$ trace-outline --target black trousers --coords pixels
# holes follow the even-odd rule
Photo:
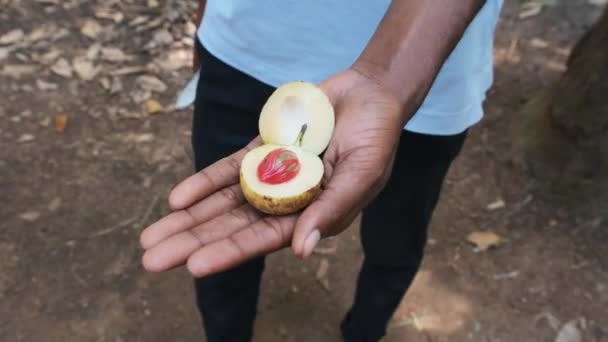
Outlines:
[[[362,244],[365,257],[358,279],[354,303],[341,324],[342,336],[349,342],[377,341],[385,334],[387,325],[418,270],[422,259],[430,219],[437,202],[446,172],[463,145],[467,133],[451,136],[432,136],[403,131],[391,177],[383,192],[363,211],[361,229]],[[194,111],[192,141],[197,171],[245,146],[258,133],[258,116],[263,104],[274,89],[222,62],[199,45],[203,71],[199,81]],[[208,342],[238,342],[251,340],[262,273],[264,268],[264,258],[258,258],[231,270],[195,280],[197,303],[201,313]]]

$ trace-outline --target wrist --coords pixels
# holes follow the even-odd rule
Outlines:
[[[390,67],[363,56],[362,55],[350,68],[370,81],[373,82],[385,92],[394,98],[400,105],[403,125],[405,125],[422,104],[432,82],[418,81],[414,79],[407,79],[398,75],[390,71]]]

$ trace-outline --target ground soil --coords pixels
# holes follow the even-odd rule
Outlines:
[[[0,76],[0,336],[0,341],[201,341],[202,335],[189,275],[182,269],[156,275],[144,273],[140,264],[139,231],[168,211],[165,198],[170,187],[193,171],[189,143],[190,110],[167,110],[151,116],[126,91],[110,94],[97,82],[57,76],[44,64],[33,73],[17,77]],[[521,167],[511,146],[519,138],[512,128],[521,108],[538,90],[550,84],[562,73],[569,49],[601,12],[601,8],[580,0],[560,1],[528,19],[519,18],[522,1],[507,1],[497,32],[495,52],[495,84],[486,102],[487,115],[472,131],[463,152],[451,170],[432,224],[425,264],[394,318],[385,341],[553,341],[561,325],[577,318],[585,341],[608,341],[608,258],[606,254],[608,219],[594,216],[578,217],[532,193],[531,180]],[[324,249],[303,263],[284,250],[270,257],[264,278],[255,341],[339,341],[337,325],[352,299],[356,274],[362,257],[356,225],[337,238],[323,242]],[[27,33],[46,24],[69,33],[52,44],[68,60],[85,51],[93,42],[79,34],[83,17],[91,17],[97,1],[27,1],[0,0],[0,35],[18,27]],[[116,1],[125,17],[110,40],[136,58],[128,64],[145,66],[155,56],[140,49],[151,36],[146,30],[135,32],[127,23],[138,15],[156,16],[165,8]],[[169,88],[152,96],[167,108],[190,71],[184,68],[177,71],[155,73]],[[470,232],[488,230],[503,236],[503,244],[484,252],[476,252],[466,238]],[[9,54],[0,65],[36,64],[32,56],[46,52],[25,45]],[[57,112],[64,112],[70,118],[63,134],[55,131],[53,119]],[[323,259],[330,265],[326,280],[320,282],[315,275]],[[35,83],[38,78],[58,85],[58,89],[41,91]],[[130,89],[136,75],[125,75],[123,89]],[[490,211],[487,206],[500,198],[506,206]],[[176,12],[185,16],[192,7],[182,6]]]

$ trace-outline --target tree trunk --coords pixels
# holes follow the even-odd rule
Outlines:
[[[594,202],[603,201],[600,209],[608,211],[608,113],[608,7],[601,18],[583,37],[574,47],[567,63],[568,69],[553,88],[544,91],[526,105],[520,129],[523,154],[528,169],[542,187],[544,193],[555,195],[572,203],[588,205],[591,198]]]

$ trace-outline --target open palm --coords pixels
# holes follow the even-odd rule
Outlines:
[[[320,238],[336,234],[344,230],[383,187],[390,173],[395,151],[403,124],[400,102],[380,85],[352,68],[328,79],[320,85],[330,99],[336,111],[336,125],[332,139],[323,157],[325,172],[322,191],[312,204],[301,212],[284,216],[270,216],[261,213],[246,203],[239,185],[240,162],[248,151],[262,142],[257,138],[243,149],[219,161],[188,178],[175,187],[169,198],[170,205],[174,211],[144,230],[141,235],[141,244],[144,249],[143,264],[147,270],[156,272],[166,270],[187,263],[189,271],[196,276],[203,276],[226,270],[259,255],[267,254],[291,245],[295,254],[301,257],[308,256]]]

